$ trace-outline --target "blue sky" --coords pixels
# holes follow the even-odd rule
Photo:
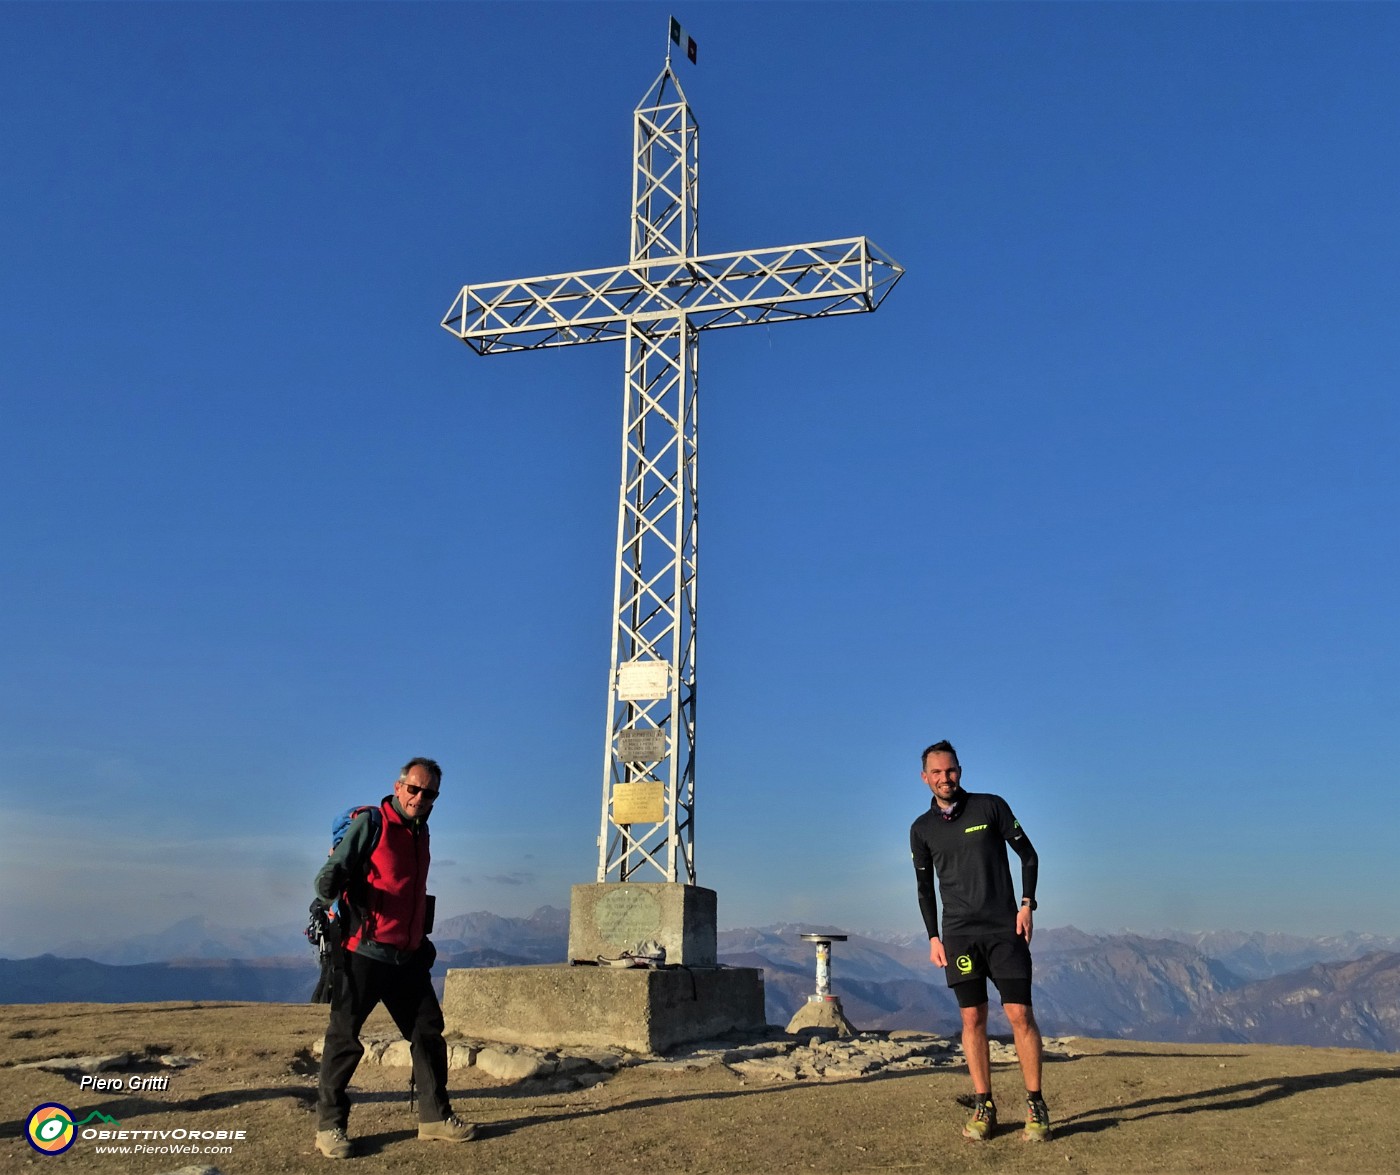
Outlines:
[[[943,736],[961,750],[967,787],[1004,794],[1042,853],[1041,925],[1400,932],[1393,890],[1400,699],[1397,541],[1400,336],[1400,10],[1393,5],[697,4],[675,10],[701,49],[680,75],[701,126],[701,247],[714,252],[867,234],[908,270],[877,315],[716,333],[702,341],[702,510],[697,857],[726,927],[789,920],[919,932],[906,829],[927,802],[917,752]],[[447,771],[433,835],[440,909],[525,913],[594,878],[604,725],[623,355],[614,345],[480,359],[437,326],[460,285],[625,261],[631,112],[662,66],[669,5],[525,4],[0,5],[0,218],[0,788],[9,830],[0,865],[0,953],[155,929],[192,912],[241,926],[300,918],[335,810],[379,796],[410,754],[435,755]]]

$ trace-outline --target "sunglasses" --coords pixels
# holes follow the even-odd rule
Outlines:
[[[422,794],[427,802],[433,802],[438,796],[438,790],[405,783],[404,787],[406,791],[412,798]]]

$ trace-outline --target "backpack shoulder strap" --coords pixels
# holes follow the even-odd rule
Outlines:
[[[369,814],[371,829],[371,837],[369,845],[369,852],[373,853],[381,840],[383,828],[383,816],[379,805],[363,807],[356,812],[363,811]]]
[[[348,937],[356,924],[363,920],[366,878],[362,873],[345,879],[342,893],[333,904],[334,915],[341,920],[343,937]],[[347,809],[336,818],[332,831],[332,852],[343,839],[356,819],[363,814],[367,815],[370,828],[370,837],[365,856],[372,855],[381,840],[383,827],[383,816],[379,805],[364,805]]]

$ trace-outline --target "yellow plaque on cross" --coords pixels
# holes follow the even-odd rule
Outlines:
[[[659,823],[665,818],[664,784],[657,780],[614,784],[612,795],[612,821],[620,825],[639,823]]]

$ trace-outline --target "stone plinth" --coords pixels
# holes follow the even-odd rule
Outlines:
[[[683,1043],[763,1030],[765,1023],[763,972],[754,968],[620,968],[562,965],[449,969],[442,1004],[447,1030],[466,1037],[544,1048],[579,1047],[611,1047],[655,1055]]]
[[[647,941],[658,941],[666,950],[666,963],[690,966],[713,966],[716,961],[716,892],[710,889],[676,883],[649,883],[614,882],[572,886],[571,896],[568,959],[592,962],[600,957],[613,959]]]
[[[829,1030],[839,1037],[848,1038],[856,1035],[857,1031],[845,1016],[839,999],[833,996],[822,997],[811,997],[800,1007],[787,1026],[787,1033],[797,1035],[808,1029]]]

